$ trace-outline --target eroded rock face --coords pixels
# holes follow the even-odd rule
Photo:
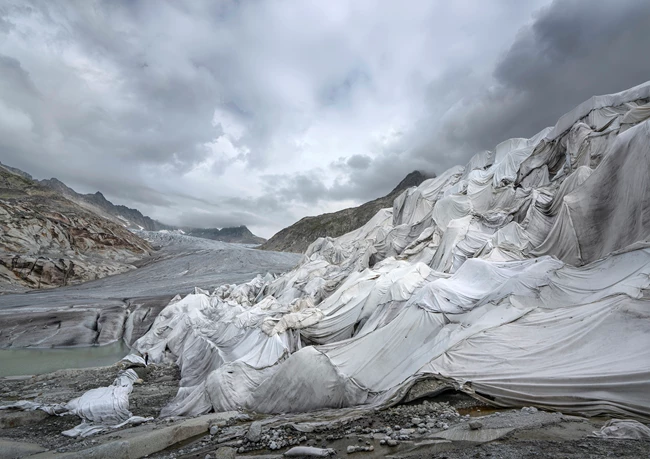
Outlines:
[[[0,290],[8,290],[55,287],[79,283],[134,269],[133,263],[150,253],[152,249],[148,243],[124,228],[89,211],[70,201],[55,191],[44,187],[27,177],[0,166]]]

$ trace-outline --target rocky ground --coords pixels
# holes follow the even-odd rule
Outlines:
[[[448,391],[434,397],[424,397],[383,410],[341,409],[294,415],[266,416],[250,413],[230,414],[226,422],[207,424],[181,436],[182,419],[158,419],[143,426],[118,430],[84,439],[64,437],[61,432],[78,424],[80,420],[73,416],[50,416],[40,411],[26,412],[0,411],[0,457],[25,457],[40,451],[39,457],[87,457],[92,449],[120,439],[155,433],[176,436],[169,447],[147,456],[160,459],[183,458],[280,457],[294,446],[328,449],[333,457],[353,457],[466,458],[487,457],[520,458],[560,457],[564,458],[649,457],[650,441],[632,440],[609,440],[588,437],[605,423],[606,419],[591,419],[542,411],[531,408],[497,410],[459,392]],[[107,367],[58,371],[40,376],[0,379],[0,405],[22,400],[49,403],[65,402],[93,388],[111,384],[119,369],[117,365]],[[136,370],[144,383],[135,385],[130,398],[130,409],[134,415],[157,417],[162,407],[176,394],[180,374],[176,365],[150,365]],[[410,395],[426,394],[432,387],[420,383],[414,387]],[[15,449],[15,445],[26,445],[23,449]],[[1,449],[4,444],[14,448]]]
[[[280,458],[293,446],[309,446],[329,450],[331,457],[350,457],[370,458],[389,457],[428,458],[472,458],[483,457],[506,458],[634,458],[647,457],[650,452],[650,442],[637,440],[609,440],[588,437],[592,432],[598,430],[604,423],[604,419],[589,419],[539,411],[534,408],[499,411],[480,405],[468,397],[457,395],[444,402],[426,401],[412,406],[397,406],[383,411],[367,413],[328,422],[309,430],[309,423],[282,421],[271,422],[267,427],[262,419],[248,426],[235,425],[213,430],[215,435],[207,435],[192,443],[151,456],[160,459],[182,458],[191,459],[238,457]]]

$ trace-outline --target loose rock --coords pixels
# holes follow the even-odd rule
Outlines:
[[[483,427],[483,423],[479,421],[472,421],[468,423],[469,428],[472,430],[478,430],[482,428]]]
[[[251,441],[252,442],[256,442],[260,440],[262,430],[262,426],[261,422],[257,421],[256,421],[251,424],[247,434],[247,439]]]
[[[347,447],[347,454],[350,454],[358,452],[369,452],[374,451],[374,446],[370,445],[370,446],[351,445]]]

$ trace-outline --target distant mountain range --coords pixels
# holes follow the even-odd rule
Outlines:
[[[305,217],[294,224],[280,231],[263,244],[260,248],[266,250],[303,253],[311,243],[320,237],[337,237],[359,228],[369,221],[380,209],[393,206],[394,199],[404,190],[411,187],[420,185],[425,179],[432,178],[419,171],[415,171],[410,173],[387,195],[353,208],[344,209],[340,211],[314,216]]]
[[[237,227],[228,227],[220,229],[214,228],[181,228],[186,234],[191,236],[233,243],[258,244],[265,243],[266,239],[254,235],[247,227],[242,225]]]

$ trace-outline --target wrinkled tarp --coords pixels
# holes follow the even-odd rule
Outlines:
[[[392,402],[414,381],[428,377],[455,382],[460,389],[501,406],[533,405],[569,412],[650,418],[650,328],[650,121],[646,115],[650,82],[617,94],[592,98],[531,139],[511,139],[473,157],[466,167],[457,166],[405,192],[362,227],[336,239],[321,238],[311,244],[298,267],[276,279],[259,277],[241,286],[224,286],[211,293],[199,291],[170,303],[134,347],[155,361],[174,358],[182,369],[181,389],[162,415],[182,415],[243,408],[260,412],[292,412],[363,405],[378,407]]]
[[[154,419],[133,416],[129,409],[129,395],[132,391],[134,382],[139,378],[133,369],[118,372],[117,377],[110,386],[92,389],[86,392],[81,396],[64,403],[47,405],[26,401],[22,401],[9,405],[1,406],[0,409],[13,409],[29,411],[41,410],[51,415],[77,415],[82,419],[82,423],[71,429],[62,432],[65,436],[76,437],[86,437],[113,428],[118,428],[128,424],[138,424]],[[128,362],[137,360],[137,356],[129,356]]]
[[[622,439],[645,440],[650,439],[650,428],[636,420],[626,419],[611,419],[597,432],[593,432],[592,436],[601,438],[612,439]]]

